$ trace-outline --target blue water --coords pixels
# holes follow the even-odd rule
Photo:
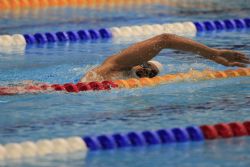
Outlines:
[[[241,121],[250,120],[249,110],[250,106],[250,77],[219,80],[201,81],[197,82],[191,81],[147,88],[128,90],[114,90],[106,92],[84,92],[77,94],[54,93],[46,94],[25,95],[0,97],[0,144],[45,138],[91,135],[97,135],[105,133],[124,132],[139,130],[178,127],[183,127],[189,125],[211,124],[220,122]],[[30,159],[23,161],[6,162],[5,166],[109,166],[114,165],[118,167],[129,166],[250,166],[249,147],[250,138],[242,138],[195,143],[181,144],[143,148],[126,149],[113,151],[102,151],[94,153],[89,153],[86,157],[81,153],[77,153],[67,156],[52,156],[39,159]],[[0,85],[19,83],[25,80],[32,80],[40,82],[57,83],[75,82],[90,68],[99,64],[110,55],[115,53],[144,38],[138,37],[129,39],[115,40],[109,40],[29,46],[25,49],[15,48],[10,49],[0,48]],[[247,3],[242,5],[228,8],[221,7],[217,10],[210,8],[201,9],[159,6],[160,5],[149,6],[133,9],[120,9],[103,11],[62,9],[49,15],[54,10],[45,13],[40,20],[35,15],[29,16],[24,15],[16,17],[10,14],[1,15],[0,24],[0,34],[26,33],[65,30],[75,30],[88,28],[116,26],[151,23],[160,23],[182,21],[247,17],[250,13]],[[207,69],[224,70],[228,68],[192,54],[168,50],[164,50],[155,58],[165,65],[164,73],[188,72],[191,68],[199,70]],[[250,56],[250,30],[200,34],[192,38],[213,47],[239,50]]]

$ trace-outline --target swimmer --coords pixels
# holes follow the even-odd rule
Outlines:
[[[175,50],[191,52],[195,54],[198,54],[203,57],[225,66],[230,66],[247,67],[247,64],[250,64],[250,60],[247,56],[242,53],[236,51],[219,49],[211,48],[202,44],[187,38],[186,38],[171,34],[162,34],[149,39],[135,44],[125,49],[120,52],[109,57],[99,66],[89,71],[81,78],[80,82],[88,82],[95,81],[112,80],[134,78],[138,78],[147,77],[151,78],[157,76],[163,70],[163,66],[159,61],[152,60],[161,50],[166,49],[175,49]]]

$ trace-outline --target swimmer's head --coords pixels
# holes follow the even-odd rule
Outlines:
[[[159,62],[154,60],[150,60],[152,61],[149,61],[140,65],[133,67],[132,71],[136,78],[137,77],[141,78],[146,77],[151,78],[156,76],[162,72],[163,70],[163,65]]]

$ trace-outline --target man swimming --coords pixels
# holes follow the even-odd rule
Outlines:
[[[152,59],[162,50],[167,48],[172,49],[191,52],[195,54],[198,54],[205,58],[212,60],[217,63],[227,66],[232,66],[245,67],[250,64],[250,60],[247,56],[242,53],[236,51],[211,48],[200,43],[194,41],[190,39],[171,34],[162,34],[149,39],[135,44],[125,49],[120,52],[109,57],[99,66],[89,71],[81,78],[80,82],[88,82],[95,81],[112,80],[134,78],[138,78],[147,77],[151,78],[159,74],[163,70],[163,65],[159,62]]]

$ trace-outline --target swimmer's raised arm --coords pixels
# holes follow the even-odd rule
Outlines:
[[[140,65],[150,60],[158,54],[161,50],[166,48],[178,50],[182,51],[186,51],[201,55],[206,58],[214,61],[220,64],[227,66],[233,66],[246,67],[246,64],[250,64],[250,59],[242,53],[234,51],[228,50],[221,50],[209,47],[197,42],[187,38],[171,34],[162,34],[141,42],[135,44],[127,48],[116,54],[111,56],[104,61],[103,65],[112,65],[114,69],[119,70],[128,70],[137,65]]]
[[[212,48],[187,38],[186,38],[171,34],[162,34],[141,42],[135,44],[125,49],[118,53],[113,55],[108,58],[99,66],[89,71],[82,77],[80,81],[83,82],[110,80],[121,78],[136,77],[153,77],[159,74],[162,70],[162,64],[150,61],[163,49],[173,49],[182,51],[186,51],[201,55],[205,58],[212,60],[220,64],[227,66],[233,66],[246,67],[250,62],[248,57],[242,53],[234,51],[228,50],[223,50]]]

